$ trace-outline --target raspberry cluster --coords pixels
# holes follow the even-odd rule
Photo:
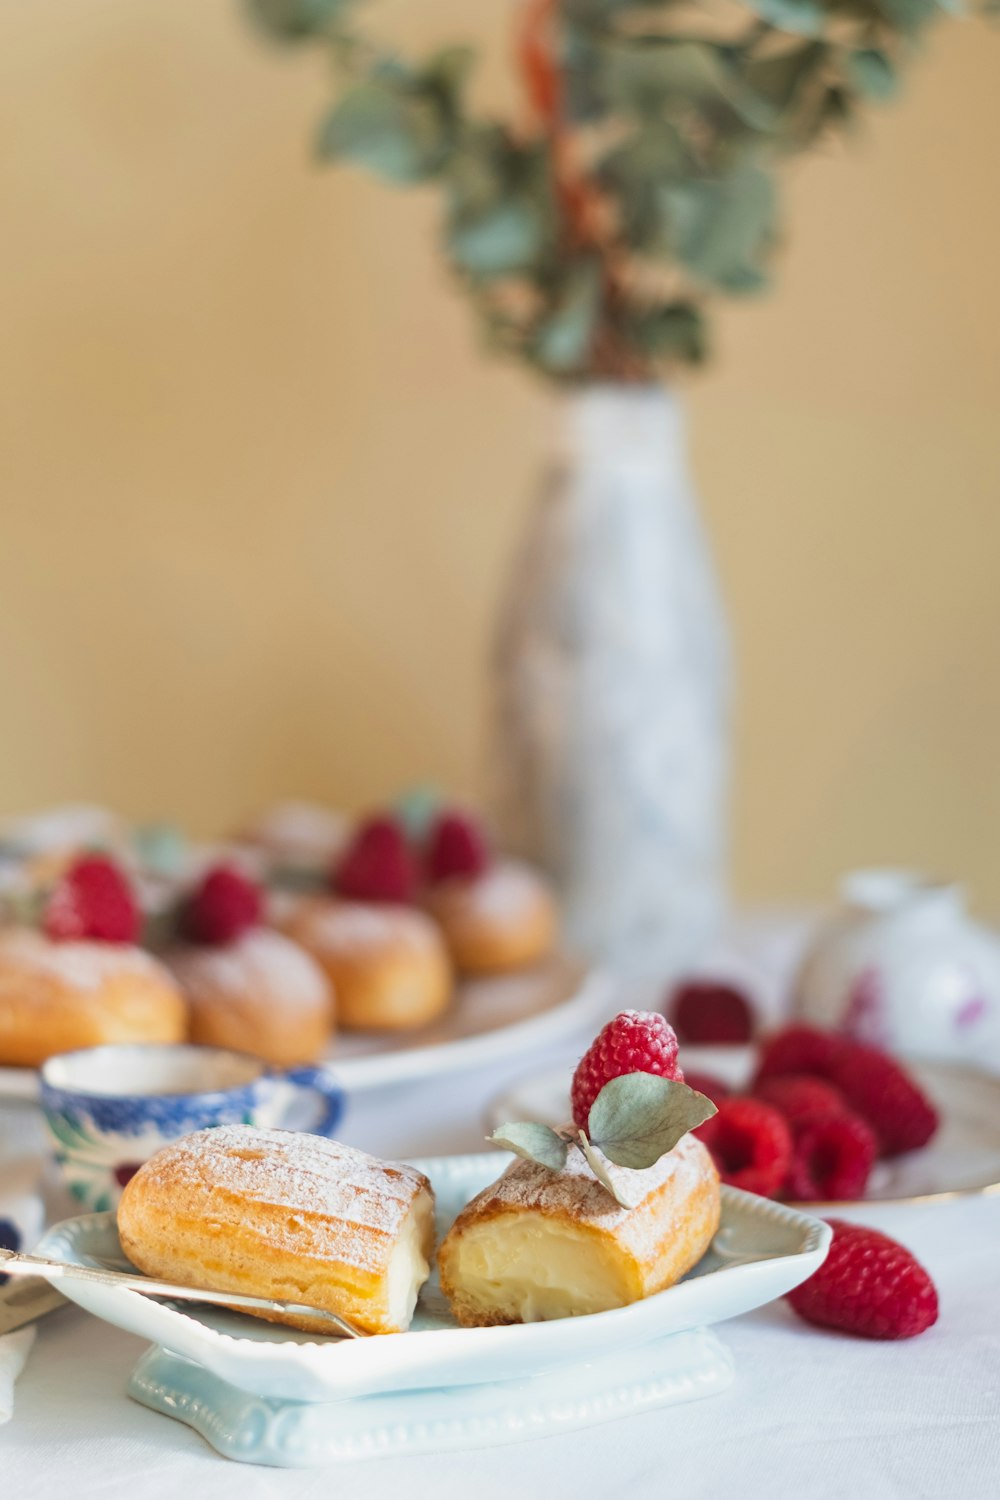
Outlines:
[[[733,1095],[722,1081],[704,1073],[681,1072],[675,1030],[658,1013],[625,1011],[608,1023],[582,1058],[573,1076],[571,1096],[574,1123],[586,1131],[593,1101],[607,1082],[629,1072],[647,1072],[686,1082],[714,1100],[718,1112],[695,1131],[709,1149],[724,1182],[758,1194],[812,1200],[857,1198],[863,1194],[876,1155],[925,1145],[937,1124],[933,1108],[898,1063],[886,1054],[810,1027],[792,1026],[772,1037],[764,1046],[751,1094]],[[938,1316],[937,1292],[928,1274],[907,1249],[877,1231],[832,1219],[833,1239],[827,1259],[816,1273],[787,1296],[796,1313],[813,1323],[877,1340],[912,1337],[930,1327]]]
[[[478,821],[464,811],[445,809],[435,817],[421,843],[415,848],[401,819],[388,813],[370,817],[360,824],[331,874],[332,883],[337,893],[351,900],[407,904],[416,900],[422,884],[435,885],[453,879],[474,880],[488,869],[493,857],[485,833]]]
[[[882,1051],[809,1026],[794,1023],[765,1041],[747,1097],[732,1097],[726,1085],[708,1075],[698,1075],[695,1086],[717,1103],[719,1113],[696,1131],[712,1151],[724,1181],[745,1187],[749,1170],[754,1191],[811,1202],[853,1200],[863,1196],[876,1160],[924,1147],[933,1135],[939,1121],[934,1107],[899,1062]]]

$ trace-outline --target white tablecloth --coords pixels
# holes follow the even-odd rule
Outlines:
[[[68,1307],[46,1318],[17,1391],[14,1418],[0,1433],[0,1495],[5,1500],[79,1500],[116,1493],[138,1500],[280,1497],[396,1500],[409,1495],[438,1499],[633,1497],[637,1500],[783,1500],[800,1495],[811,1500],[924,1500],[996,1500],[1000,1495],[1000,1195],[924,1206],[868,1208],[857,1217],[902,1239],[929,1268],[941,1295],[940,1323],[916,1340],[881,1345],[811,1329],[778,1303],[725,1325],[719,1330],[735,1356],[738,1375],[728,1392],[700,1402],[623,1419],[580,1432],[477,1452],[377,1461],[312,1470],[275,1470],[235,1464],[216,1455],[195,1432],[127,1399],[124,1385],[144,1343]],[[417,1155],[481,1149],[481,1112],[496,1091],[529,1069],[564,1059],[570,1068],[589,1037],[500,1068],[359,1097],[339,1134],[381,1155]]]

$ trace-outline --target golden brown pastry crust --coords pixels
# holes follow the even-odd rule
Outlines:
[[[433,1196],[428,1179],[413,1167],[384,1161],[322,1137],[243,1126],[225,1126],[195,1133],[161,1150],[136,1173],[124,1190],[118,1211],[119,1234],[125,1255],[143,1272],[181,1284],[301,1302],[337,1313],[370,1333],[400,1332],[408,1320],[394,1304],[391,1284],[394,1253],[409,1236],[426,1272],[433,1246]],[[314,1317],[260,1313],[261,1317],[308,1331],[330,1333],[330,1325]]]
[[[186,1005],[173,979],[163,966],[138,947],[92,941],[56,942],[34,929],[12,928],[0,932],[0,1065],[38,1066],[49,1057],[67,1051],[113,1043],[182,1041],[187,1027]]]
[[[506,973],[531,966],[548,956],[555,946],[558,923],[556,904],[551,889],[540,874],[528,866],[512,861],[499,861],[477,878],[448,880],[430,889],[423,900],[426,908],[442,928],[455,968],[464,975],[475,976]]]
[[[333,1027],[334,1004],[331,987],[324,971],[300,945],[274,930],[256,928],[226,945],[184,945],[167,950],[163,957],[189,1004],[191,1041],[253,1053],[276,1066],[284,1067],[316,1061],[327,1050]]]
[[[424,912],[400,905],[349,902],[317,896],[297,905],[282,925],[284,931],[315,957],[332,983],[336,997],[338,1023],[346,1028],[369,1030],[407,1029],[429,1024],[445,1011],[452,997],[452,973],[444,941],[437,927]]]
[[[519,1158],[463,1209],[446,1236],[438,1252],[441,1285],[458,1322],[464,1326],[489,1326],[521,1320],[488,1308],[462,1283],[458,1252],[462,1238],[472,1230],[509,1217],[513,1221],[527,1215],[570,1228],[577,1235],[593,1241],[595,1251],[613,1268],[622,1292],[615,1306],[634,1302],[674,1284],[703,1256],[718,1227],[720,1212],[719,1176],[705,1146],[690,1133],[653,1167],[641,1172],[626,1172],[607,1163],[608,1169],[632,1193],[643,1195],[635,1208],[622,1209],[596,1179],[580,1152],[571,1151],[565,1171],[558,1173]]]

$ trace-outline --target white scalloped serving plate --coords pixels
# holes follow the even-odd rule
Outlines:
[[[61,1281],[60,1291],[94,1314],[195,1362],[233,1386],[260,1396],[323,1403],[372,1394],[515,1380],[558,1366],[605,1358],[628,1348],[734,1317],[784,1294],[813,1272],[825,1257],[831,1231],[823,1222],[749,1194],[724,1189],[722,1223],[711,1248],[683,1282],[633,1305],[598,1314],[543,1323],[476,1329],[458,1328],[433,1276],[422,1293],[410,1332],[353,1341],[323,1340],[225,1310],[161,1303],[122,1288]],[[501,1171],[510,1158],[497,1152],[417,1161],[433,1182],[437,1198],[439,1231],[446,1230],[464,1204]],[[100,1214],[71,1219],[50,1229],[37,1249],[40,1254],[83,1265],[123,1266],[113,1214]]]

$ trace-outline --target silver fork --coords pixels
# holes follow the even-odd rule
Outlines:
[[[106,1286],[117,1286],[151,1297],[318,1318],[328,1323],[344,1337],[355,1339],[370,1336],[343,1317],[324,1309],[291,1301],[266,1298],[232,1292],[184,1286],[129,1273],[91,1267],[0,1249],[0,1274],[41,1277],[48,1281],[75,1280]]]

